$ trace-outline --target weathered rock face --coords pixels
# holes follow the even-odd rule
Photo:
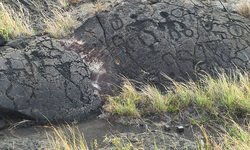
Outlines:
[[[72,51],[65,51],[58,42],[47,37],[34,37],[25,39],[17,40],[8,43],[4,46],[0,48],[0,115],[21,114],[31,119],[35,119],[42,122],[47,120],[46,118],[51,121],[65,120],[67,121],[76,119],[79,120],[87,118],[93,111],[96,111],[101,104],[100,98],[93,93],[90,77],[90,72],[85,63],[83,63],[78,54]]]
[[[236,66],[240,68],[250,69],[250,21],[236,14],[229,14],[218,9],[201,7],[169,0],[153,1],[127,0],[114,7],[112,11],[101,12],[94,17],[86,21],[82,26],[75,30],[75,32],[69,39],[62,40],[66,48],[77,51],[93,70],[95,78],[92,79],[100,91],[107,89],[109,83],[115,81],[117,75],[121,74],[129,78],[139,81],[147,81],[155,83],[164,83],[161,72],[175,79],[194,77],[194,70],[198,71],[203,70],[211,73],[218,67],[227,69]],[[95,67],[97,63],[100,65]]]

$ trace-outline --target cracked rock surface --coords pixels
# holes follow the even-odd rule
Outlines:
[[[164,84],[165,80],[162,76],[162,72],[174,79],[179,80],[183,78],[195,77],[194,70],[198,72],[202,70],[212,73],[218,68],[231,69],[236,66],[239,68],[250,69],[250,21],[242,16],[232,13],[228,13],[213,7],[208,8],[201,6],[183,3],[173,0],[160,0],[156,1],[134,0],[128,0],[122,2],[115,6],[112,11],[106,11],[98,13],[95,17],[88,19],[83,25],[76,29],[74,34],[69,38],[65,38],[62,42],[67,49],[74,50],[78,52],[94,72],[94,76],[99,77],[92,79],[96,84],[100,91],[105,90],[109,87],[108,83],[115,82],[116,76],[121,74],[131,79],[158,84]],[[100,65],[96,68],[96,62]]]
[[[14,112],[14,115],[19,115],[25,118],[34,119],[43,122],[47,120],[52,121],[64,120],[68,121],[76,119],[77,120],[81,120],[87,118],[92,112],[97,110],[101,102],[100,98],[93,93],[90,77],[90,72],[86,64],[82,62],[78,54],[72,51],[65,51],[56,40],[53,40],[48,37],[30,37],[32,38],[21,39],[12,41],[0,48],[0,114],[7,117],[9,112]]]

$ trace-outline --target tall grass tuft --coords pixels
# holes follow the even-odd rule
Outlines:
[[[18,0],[17,1],[17,2],[19,5],[19,10],[16,11],[11,7],[7,5],[2,2],[0,2],[0,35],[3,36],[6,41],[8,41],[14,38],[19,37],[25,35],[25,36],[29,36],[35,34],[35,32],[31,26],[32,24],[28,16],[25,12],[24,8],[23,8]]]
[[[250,2],[246,0],[247,1],[244,1],[240,2],[240,3],[237,8],[237,12],[241,15],[245,17],[250,19]]]
[[[213,108],[217,111],[218,107],[226,109],[228,113],[237,115],[250,113],[250,84],[249,75],[247,72],[243,72],[243,73],[238,70],[234,72],[231,72],[228,76],[224,73],[218,73],[218,78],[213,78],[209,75],[204,75],[200,81],[203,85],[202,89],[205,93],[206,97],[207,97],[214,103]]]
[[[209,149],[220,150],[228,149],[235,150],[249,150],[250,148],[250,135],[249,124],[248,126],[246,130],[245,130],[232,120],[228,120],[230,121],[226,123],[230,123],[230,127],[224,128],[226,127],[220,127],[221,131],[215,130],[218,136],[217,138],[213,138],[210,134],[208,130],[202,125],[197,124],[198,126],[201,130],[203,134],[204,140],[205,140],[204,143],[201,143],[199,137],[196,138],[198,138],[197,147],[198,150],[211,150]]]
[[[146,86],[142,89],[143,95],[147,101],[147,103],[145,104],[151,105],[151,109],[154,113],[159,114],[167,111],[168,110],[168,106],[170,102],[168,98],[168,96],[166,96],[162,95],[161,91],[158,89],[156,87],[147,85],[148,86]]]
[[[120,95],[115,97],[108,97],[108,104],[104,106],[104,110],[108,112],[112,115],[120,115],[136,117],[140,117],[140,113],[136,105],[139,103],[143,102],[142,99],[142,97],[130,82],[127,80],[122,87],[122,91]]]
[[[74,28],[78,26],[76,17],[72,16],[71,16],[70,12],[66,11],[65,11],[61,8],[58,7],[53,10],[52,9],[53,17],[50,17],[44,16],[44,20],[46,27],[45,32],[47,32],[51,34],[54,38],[59,38],[68,34],[73,33]]]
[[[89,150],[87,143],[84,137],[83,133],[81,133],[77,127],[71,126],[68,123],[66,126],[65,124],[62,128],[60,127],[51,126],[50,128],[51,128],[53,133],[52,135],[47,132],[46,134],[48,139],[50,143],[50,148],[53,150]]]

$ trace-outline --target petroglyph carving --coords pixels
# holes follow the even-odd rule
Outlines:
[[[249,20],[234,14],[229,15],[225,12],[211,8],[201,8],[197,6],[165,0],[163,0],[152,5],[148,6],[136,0],[129,0],[114,8],[112,11],[99,13],[97,18],[101,18],[100,27],[103,31],[105,39],[96,39],[85,36],[84,40],[91,43],[96,40],[97,46],[99,41],[106,41],[105,46],[100,46],[96,48],[107,52],[113,59],[113,63],[117,74],[121,74],[129,78],[141,81],[160,82],[159,84],[164,84],[165,80],[161,76],[159,72],[164,73],[176,79],[194,77],[194,69],[200,69],[209,72],[213,72],[215,68],[220,67],[227,69],[237,66],[250,70],[250,53],[249,49],[250,45],[250,24]],[[84,23],[83,27],[93,26],[91,21]],[[117,64],[115,60],[120,60]],[[92,37],[98,37],[93,35]]]
[[[114,30],[118,30],[122,28],[123,27],[123,23],[121,19],[121,18],[118,17],[118,15],[115,15],[111,20],[110,18],[110,23],[112,27]]]
[[[236,37],[240,37],[244,35],[244,29],[245,31],[244,27],[241,26],[237,24],[233,24],[228,27],[229,33]]]
[[[160,12],[160,14],[164,19],[165,17],[165,22],[161,22],[157,25],[159,25],[158,29],[162,31],[165,31],[165,26],[167,27],[169,34],[171,38],[176,40],[176,41],[181,38],[181,33],[188,37],[192,37],[193,36],[193,32],[190,28],[189,30],[184,23],[174,20],[172,20],[169,18],[169,14],[166,12]]]

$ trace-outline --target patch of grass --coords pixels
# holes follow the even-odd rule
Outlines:
[[[80,132],[78,128],[74,126],[70,126],[68,123],[66,126],[65,124],[62,128],[60,127],[51,126],[50,128],[52,129],[53,134],[46,133],[48,139],[50,143],[50,149],[53,150],[89,150],[87,143],[84,137],[83,133]]]
[[[7,41],[11,40],[11,39],[25,35],[25,36],[29,36],[35,34],[35,32],[31,26],[31,24],[30,19],[26,16],[30,16],[24,12],[26,11],[22,8],[22,7],[19,1],[17,0],[17,4],[19,4],[19,10],[14,10],[13,8],[2,2],[0,2],[0,35]]]
[[[77,3],[83,0],[69,0],[71,4],[72,3]]]
[[[85,139],[83,133],[81,133],[77,126],[72,125],[72,127],[69,124],[65,125],[61,126],[63,127],[56,127],[52,125],[47,128],[53,129],[52,130],[52,135],[47,132],[46,133],[50,146],[50,150],[89,150],[89,148]],[[113,135],[108,137],[108,135],[104,136],[103,144],[105,144],[105,148],[109,149],[108,148],[109,146],[116,147],[114,148],[121,150],[138,149],[143,149],[143,145],[141,141],[137,139],[137,142],[133,144],[130,141],[127,137],[123,135],[121,136]],[[93,143],[90,145],[91,149],[100,149],[100,148],[96,139],[95,139]]]
[[[108,149],[109,144],[110,145],[112,145],[118,150],[132,150],[130,149],[137,150],[142,150],[144,149],[143,142],[144,141],[140,141],[137,137],[136,142],[135,144],[135,142],[131,143],[131,142],[127,136],[120,136],[112,135],[112,137],[109,137],[105,136],[103,142],[106,146],[104,147]]]
[[[247,18],[250,18],[250,2],[248,1],[242,1],[238,6],[237,11],[239,14]]]
[[[57,1],[61,6],[63,8],[67,7],[69,5],[69,1],[67,0],[57,0]]]
[[[204,149],[208,150],[213,149],[218,150],[231,149],[235,149],[246,150],[250,149],[250,128],[249,124],[246,130],[245,130],[232,120],[226,123],[230,123],[230,127],[226,128],[222,127],[220,128],[222,131],[215,130],[219,137],[216,138],[211,136],[210,135],[209,131],[205,129],[202,125],[197,124],[201,130],[205,141],[203,143],[199,141],[201,137],[198,137],[197,148],[198,149],[204,150]]]
[[[73,15],[72,17],[69,11],[65,11],[61,8],[58,7],[53,10],[52,9],[53,17],[48,17],[44,16],[44,20],[46,27],[45,32],[49,33],[55,38],[57,38],[68,35],[68,34],[73,33],[74,28],[78,26],[76,18]]]
[[[237,115],[239,116],[250,113],[250,84],[249,75],[247,72],[243,72],[243,73],[238,70],[235,72],[231,72],[228,76],[224,73],[220,73],[218,74],[218,78],[214,79],[209,75],[208,74],[203,76],[201,80],[201,82],[203,86],[202,91],[206,92],[206,97],[216,105],[213,105],[213,111],[223,111],[223,110],[232,115]]]
[[[140,117],[140,113],[139,110],[136,105],[143,104],[143,99],[141,94],[137,91],[136,90],[132,84],[127,79],[127,82],[125,82],[122,88],[122,91],[120,95],[115,97],[108,97],[108,104],[104,106],[104,110],[108,112],[112,115],[120,115],[136,117]]]
[[[165,90],[167,91],[163,95],[160,90],[153,86],[147,85],[140,89],[140,91],[135,90],[135,87],[127,79],[125,82],[121,89],[122,89],[120,95],[113,97],[109,96],[107,101],[104,107],[104,111],[105,111],[112,115],[118,115],[134,117],[138,117],[146,115],[152,113],[157,114],[161,114],[167,111],[172,112],[176,112],[188,106],[191,102],[196,105],[201,109],[206,111],[216,116],[220,113],[228,114],[234,116],[243,116],[250,113],[250,85],[249,74],[246,72],[242,72],[238,71],[232,72],[228,75],[225,73],[218,73],[217,78],[213,78],[210,74],[200,75],[200,79],[196,82],[192,81],[189,81],[185,83],[179,83],[173,80],[166,76],[164,76],[173,82],[173,86]]]
[[[168,98],[168,96],[166,96],[162,95],[161,91],[156,88],[157,87],[151,86],[147,85],[149,86],[145,86],[142,90],[142,94],[145,98],[147,102],[146,104],[151,105],[151,108],[148,109],[158,114],[163,113],[161,112],[166,112],[168,108],[170,102]]]

